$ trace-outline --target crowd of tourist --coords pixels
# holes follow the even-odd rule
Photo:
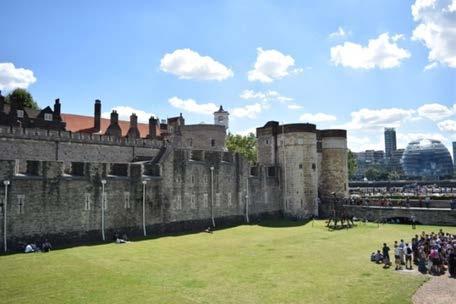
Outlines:
[[[38,246],[39,242],[29,243],[24,246],[24,251],[25,253],[42,252],[49,252],[52,248],[52,246],[50,242],[46,239],[39,245]]]
[[[420,235],[415,235],[408,244],[402,240],[394,242],[393,249],[384,243],[382,249],[371,254],[371,261],[384,265],[384,269],[392,266],[392,262],[390,256],[394,256],[394,260],[395,270],[402,270],[404,266],[407,269],[412,270],[415,264],[421,273],[428,273],[434,275],[442,275],[448,270],[451,277],[456,277],[456,234],[445,233],[441,230],[437,233],[432,232],[428,234],[423,231]]]

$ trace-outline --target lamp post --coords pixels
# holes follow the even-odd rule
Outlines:
[[[246,199],[245,212],[246,222],[249,223],[249,176],[247,176],[246,183],[247,187],[246,188]]]
[[[8,190],[8,185],[10,185],[10,181],[8,180],[4,180],[3,183],[5,188],[4,203],[3,207],[4,223],[3,231],[4,233],[3,240],[4,238],[4,252],[7,252],[7,208]]]
[[[143,197],[142,212],[142,216],[143,230],[144,236],[147,236],[146,230],[145,215],[145,209],[146,191],[146,187],[147,181],[145,180],[142,181],[143,189]]]
[[[101,206],[101,217],[102,235],[102,240],[105,241],[105,224],[104,219],[105,215],[104,215],[106,200],[105,189],[105,185],[107,181],[104,179],[102,180],[101,181],[102,185],[102,189]]]
[[[214,176],[214,167],[212,166],[210,167],[211,173],[211,214],[212,226],[215,227],[214,212],[214,203],[213,205],[214,197],[214,182],[213,184]]]

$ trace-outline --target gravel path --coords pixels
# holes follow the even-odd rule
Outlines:
[[[432,276],[430,280],[422,285],[412,297],[413,304],[456,304],[456,279],[450,278],[447,272],[445,275],[437,276]]]

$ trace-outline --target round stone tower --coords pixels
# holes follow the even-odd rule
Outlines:
[[[321,162],[319,182],[319,193],[323,204],[334,197],[334,195],[338,198],[343,198],[348,196],[348,186],[347,141],[347,134],[346,130],[330,129],[320,131],[321,143]]]
[[[318,160],[317,153],[317,132],[315,124],[301,123],[303,124],[288,124],[277,127],[277,159],[282,171],[282,182],[284,206],[283,208],[285,215],[301,218],[308,218],[318,214],[317,198],[318,192],[318,175],[317,164]]]

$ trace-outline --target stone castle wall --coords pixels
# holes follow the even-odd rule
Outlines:
[[[64,163],[59,161],[40,161],[40,172],[38,176],[16,175],[14,160],[0,160],[0,178],[10,180],[11,184],[8,188],[7,221],[8,246],[12,250],[21,248],[19,244],[47,238],[57,245],[101,240],[102,179],[106,179],[105,190],[106,195],[105,226],[106,238],[110,239],[114,232],[126,232],[129,236],[142,235],[142,216],[143,180],[147,180],[146,186],[145,215],[148,234],[155,234],[167,231],[202,229],[209,226],[213,216],[216,226],[221,224],[245,222],[247,212],[250,219],[267,214],[277,214],[281,211],[278,179],[274,176],[266,176],[267,170],[260,167],[256,176],[250,176],[250,168],[248,163],[238,155],[225,152],[194,151],[169,148],[160,161],[154,165],[160,167],[156,176],[150,176],[146,168],[148,163],[129,163],[127,176],[111,176],[107,174],[107,164],[94,162],[85,163],[83,176],[64,175]],[[3,187],[0,191],[0,196],[5,196]],[[3,236],[3,225],[0,232]],[[214,167],[212,175],[210,167]]]
[[[79,133],[75,133],[64,131],[55,131],[49,130],[0,127],[0,151],[1,159],[8,160],[18,159],[29,160],[62,161],[89,162],[100,162],[123,163],[130,162],[137,157],[154,157],[158,152],[163,143],[157,140],[118,138],[102,135]]]

